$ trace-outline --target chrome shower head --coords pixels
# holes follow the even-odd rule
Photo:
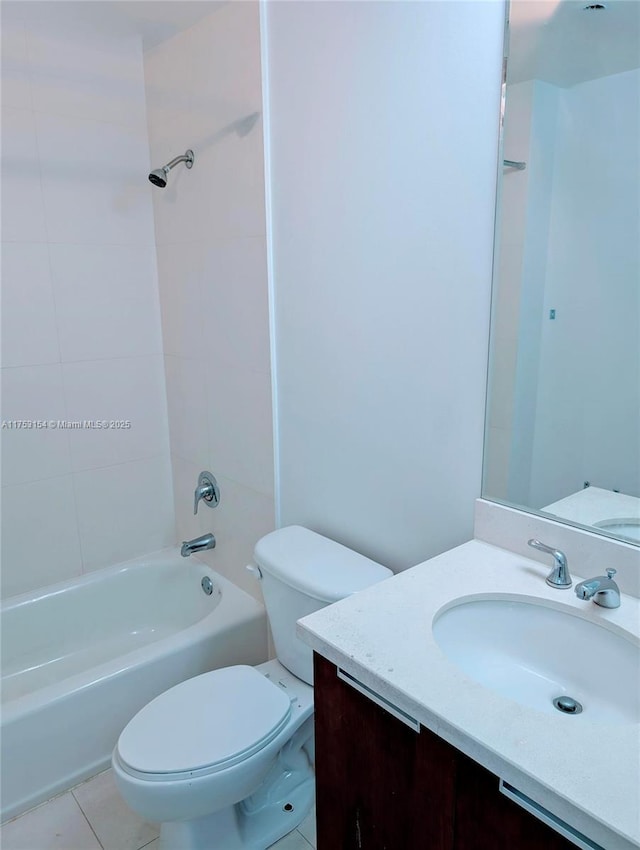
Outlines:
[[[157,169],[151,172],[148,176],[149,181],[158,187],[162,188],[166,187],[167,183],[167,172],[163,169]]]
[[[149,181],[158,187],[162,188],[166,187],[168,175],[171,169],[180,162],[184,162],[188,169],[192,168],[194,161],[194,154],[192,150],[188,149],[185,154],[174,158],[164,166],[158,169],[151,171],[148,177]]]

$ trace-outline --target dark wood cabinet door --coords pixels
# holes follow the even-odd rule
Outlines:
[[[314,654],[316,763],[317,850],[576,850],[574,845],[499,792],[498,778],[424,727],[417,733],[340,679],[333,664]]]
[[[576,846],[502,794],[499,790],[499,781],[497,777],[460,752],[456,775],[455,832],[454,850],[543,850],[576,850]]]
[[[434,735],[419,734],[336,677],[336,666],[315,655],[316,790],[318,813],[317,850],[449,850],[453,847],[455,750]]]

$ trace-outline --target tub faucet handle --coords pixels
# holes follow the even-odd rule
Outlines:
[[[220,492],[219,487],[215,478],[210,472],[202,471],[198,478],[198,484],[195,490],[194,497],[194,515],[197,514],[199,502],[203,499],[207,505],[212,508],[217,507],[220,501]]]

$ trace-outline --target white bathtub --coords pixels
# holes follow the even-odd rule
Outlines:
[[[257,664],[267,659],[266,616],[263,606],[193,557],[184,560],[175,550],[167,550],[12,599],[2,605],[2,821],[6,820],[107,767],[119,733],[133,715],[152,698],[177,683],[207,670],[236,663]],[[213,581],[213,595],[206,595],[200,584],[205,575]]]

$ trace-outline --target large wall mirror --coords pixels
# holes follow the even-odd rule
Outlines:
[[[546,515],[640,544],[640,0],[511,0],[508,16],[505,96],[503,100],[503,158],[498,199],[483,497]]]

